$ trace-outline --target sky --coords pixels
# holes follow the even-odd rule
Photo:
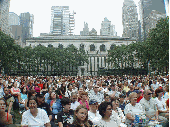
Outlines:
[[[101,24],[105,17],[110,21],[111,21],[111,24],[115,25],[115,29],[117,33],[117,36],[122,36],[123,31],[122,20],[122,11],[123,1],[125,0],[10,0],[10,5],[9,12],[13,12],[17,14],[19,17],[20,13],[28,12],[34,15],[33,33],[33,37],[37,37],[40,36],[40,33],[48,33],[50,32],[51,18],[51,7],[54,6],[69,6],[70,13],[71,12],[76,12],[75,17],[75,27],[74,34],[76,35],[80,35],[80,31],[82,31],[84,27],[84,22],[88,23],[89,30],[92,30],[93,27],[97,31],[97,35],[100,35],[100,32]],[[139,15],[138,1],[140,0],[134,0],[134,1],[137,6],[137,10]],[[139,16],[138,14],[138,18],[139,20]]]

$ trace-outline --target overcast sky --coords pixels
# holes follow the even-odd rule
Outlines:
[[[82,31],[84,26],[84,22],[88,22],[89,31],[93,28],[97,30],[97,34],[99,35],[100,33],[101,23],[104,19],[106,16],[110,22],[111,20],[111,24],[115,25],[115,28],[118,36],[122,36],[123,31],[122,22],[122,11],[123,1],[125,0],[10,0],[10,5],[9,12],[13,12],[17,14],[18,15],[20,15],[20,13],[28,12],[34,15],[33,36],[36,37],[40,35],[40,33],[48,33],[50,32],[51,18],[51,7],[54,6],[69,6],[71,12],[75,11],[76,12],[75,19],[75,29],[74,34],[76,35],[80,35],[80,31]],[[138,6],[138,1],[140,0],[134,0],[137,6]],[[138,18],[139,20],[139,15]]]

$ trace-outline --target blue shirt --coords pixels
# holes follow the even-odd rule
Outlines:
[[[53,114],[57,114],[58,112],[62,111],[62,109],[61,100],[59,99],[57,99],[55,103],[54,102],[52,106],[50,105],[51,101],[52,100],[47,100],[47,102],[52,108],[52,112]]]

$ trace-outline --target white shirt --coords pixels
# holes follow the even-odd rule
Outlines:
[[[139,115],[139,118],[143,118],[142,119],[146,118],[144,109],[142,108],[141,104],[137,103],[136,104],[135,106],[132,106],[130,102],[129,104],[126,105],[124,111],[124,112],[126,116],[129,112],[133,118],[134,117],[136,116],[134,115]],[[127,119],[126,120],[127,123],[131,123],[131,120]]]
[[[27,125],[31,127],[44,127],[44,124],[51,122],[50,121],[46,112],[44,109],[37,108],[38,110],[37,116],[35,117],[30,113],[30,109],[24,112],[22,116],[21,126],[22,125]]]
[[[96,125],[98,121],[102,118],[100,114],[99,115],[99,111],[96,111],[96,114],[91,112],[92,111],[88,111],[88,119],[92,121],[94,125],[95,124]]]
[[[148,101],[143,97],[140,101],[139,103],[141,104],[146,113],[146,115],[152,116],[156,114],[156,107],[155,100],[152,98]]]
[[[97,122],[97,126],[100,127],[118,127],[116,122],[112,120],[109,121],[111,122],[106,122],[103,120],[101,118],[99,122]]]
[[[76,108],[81,104],[77,101],[74,102],[76,103],[71,103],[71,108],[69,109],[76,110]]]
[[[161,98],[161,100],[159,100],[156,96],[155,101],[155,102],[158,107],[158,109],[162,111],[166,111],[167,109],[166,110],[166,105],[165,100]]]
[[[151,84],[151,85],[155,91],[159,86],[159,84]]]
[[[69,97],[70,99],[71,95],[72,92],[68,90],[65,92],[65,97]]]

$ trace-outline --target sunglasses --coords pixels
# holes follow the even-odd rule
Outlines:
[[[152,95],[154,93],[149,93],[146,95]]]

